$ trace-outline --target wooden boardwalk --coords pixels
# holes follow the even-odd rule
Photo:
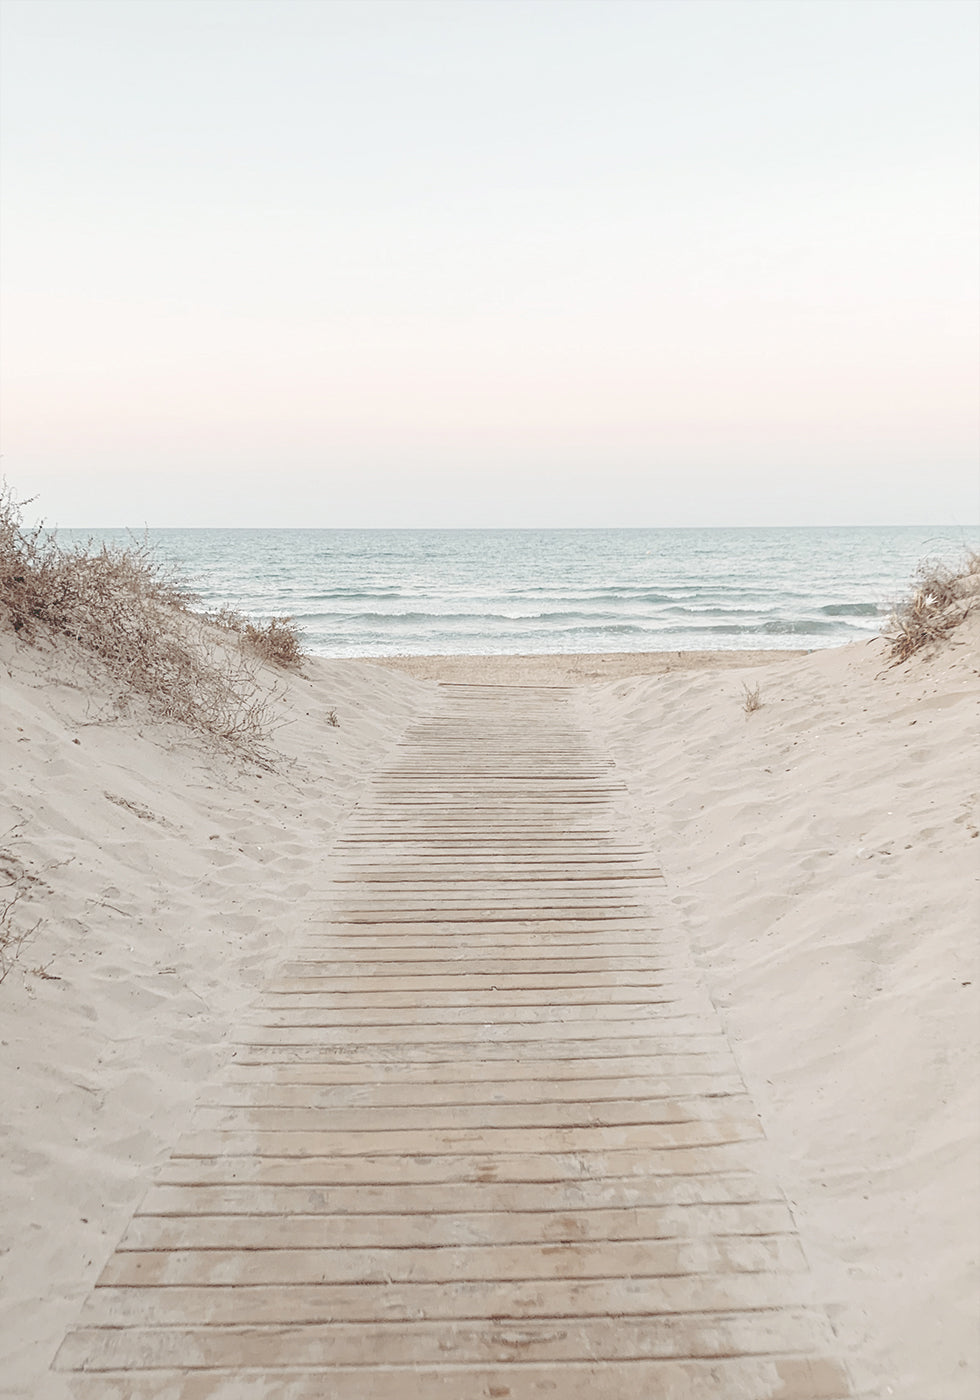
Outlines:
[[[444,686],[438,712],[416,725],[347,825],[334,851],[331,902],[322,924],[272,977],[221,1083],[212,1088],[126,1233],[55,1363],[82,1400],[587,1400],[838,1400],[850,1394],[825,1317],[808,1296],[809,1277],[789,1209],[766,1171],[766,1143],[713,1008],[666,918],[661,878],[623,812],[624,787],[577,721],[571,693],[562,689]]]

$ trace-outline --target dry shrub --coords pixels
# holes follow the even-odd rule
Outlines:
[[[743,709],[747,715],[755,712],[762,708],[764,703],[761,697],[761,686],[757,684],[754,688],[750,688],[747,683],[743,682]]]
[[[223,608],[208,614],[208,619],[219,627],[235,633],[252,653],[263,661],[286,668],[297,667],[304,657],[299,630],[293,619],[288,616],[276,616],[261,624],[237,610]]]
[[[960,569],[937,561],[925,561],[919,568],[914,578],[911,595],[895,607],[883,632],[896,664],[907,660],[921,649],[944,639],[961,623],[977,601],[977,585],[980,580],[980,553],[970,551]]]
[[[242,749],[258,754],[266,736],[274,693],[261,683],[254,646],[249,653],[237,628],[218,633],[208,618],[189,609],[190,597],[144,541],[127,546],[63,546],[41,526],[28,530],[22,526],[20,508],[5,484],[0,489],[0,603],[13,629],[30,642],[42,631],[64,635],[99,662],[123,691],[142,694],[157,714]]]

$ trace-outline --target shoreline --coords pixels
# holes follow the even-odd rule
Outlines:
[[[804,649],[677,651],[589,653],[466,654],[462,653],[345,658],[401,672],[420,680],[508,684],[543,684],[599,682],[646,676],[655,676],[684,671],[735,670],[797,660],[812,653]]]

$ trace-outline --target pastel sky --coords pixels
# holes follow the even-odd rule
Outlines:
[[[67,526],[969,524],[978,514],[978,7],[973,0],[65,0],[4,0],[3,473],[51,522]]]

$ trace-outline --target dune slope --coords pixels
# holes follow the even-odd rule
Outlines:
[[[891,667],[881,641],[829,651],[747,672],[683,673],[617,682],[582,692],[596,726],[606,733],[663,865],[768,1129],[784,1160],[784,1178],[832,1313],[865,1395],[916,1400],[967,1400],[980,1378],[978,1275],[980,1252],[980,1099],[978,1095],[980,868],[980,616],[975,612],[938,648]],[[760,691],[761,709],[745,712],[745,687]]]
[[[135,698],[124,707],[65,642],[31,649],[0,631],[0,773],[0,879],[26,890],[11,919],[20,931],[41,922],[0,986],[0,1081],[4,1085],[0,1152],[0,1393],[20,1399],[37,1394],[52,1355],[142,1195],[154,1165],[166,1156],[202,1083],[222,1055],[227,1028],[312,916],[332,832],[431,686],[356,663],[306,662],[301,675],[277,673],[284,692],[277,704],[279,761],[272,770],[214,752],[182,727],[161,723]]]

